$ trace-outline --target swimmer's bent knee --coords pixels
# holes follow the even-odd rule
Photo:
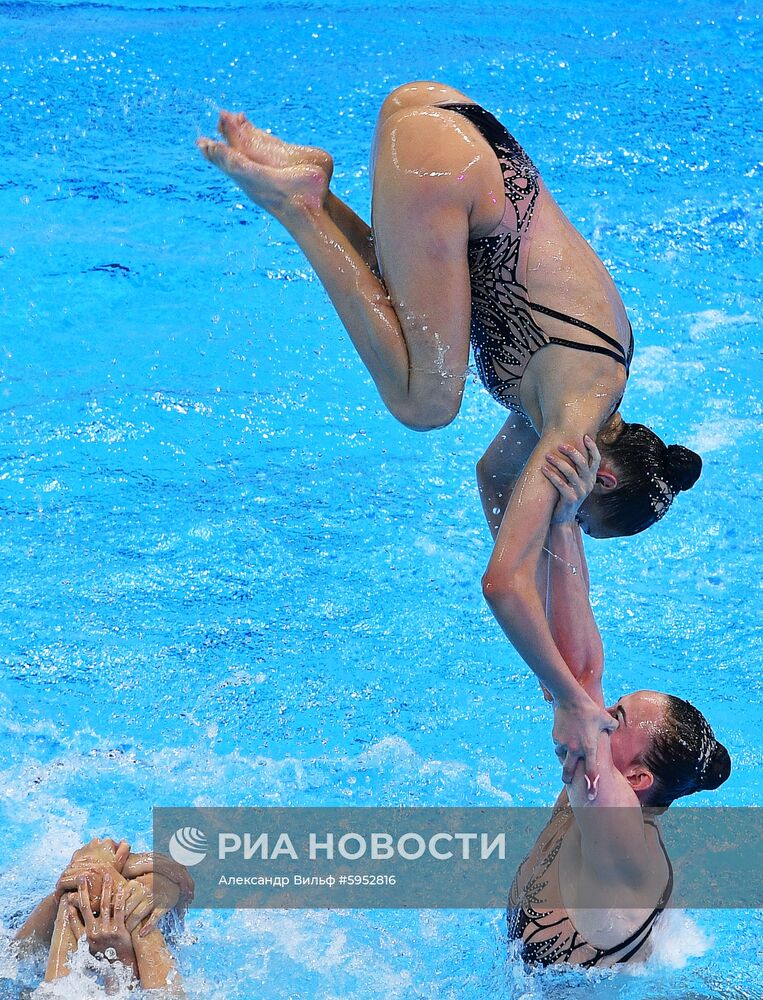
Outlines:
[[[391,410],[396,419],[410,430],[424,432],[443,428],[450,424],[455,419],[460,407],[460,403],[455,407],[451,405],[427,408],[404,408],[398,407]]]

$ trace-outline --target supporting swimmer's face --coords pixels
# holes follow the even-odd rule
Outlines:
[[[600,539],[616,537],[616,533],[604,525],[598,505],[596,487],[594,487],[594,491],[588,496],[579,509],[577,519],[582,531],[590,537]]]
[[[611,749],[613,762],[618,771],[628,780],[635,792],[645,792],[653,785],[654,777],[643,763],[644,754],[649,748],[656,733],[666,726],[667,696],[655,691],[642,690],[622,697],[606,710],[619,722],[618,728],[611,736]]]
[[[602,507],[602,498],[617,486],[617,478],[616,473],[608,468],[604,468],[600,471],[592,491],[579,508],[577,519],[582,531],[590,537],[601,539],[618,537],[620,532],[605,523],[604,511]]]

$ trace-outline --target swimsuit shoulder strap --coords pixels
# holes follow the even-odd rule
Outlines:
[[[549,336],[547,342],[578,350],[605,355],[610,357],[627,368],[626,360],[621,353],[617,353],[602,346],[598,345],[587,344]]]
[[[625,351],[622,346],[617,340],[591,324],[577,318],[573,317],[537,303],[531,302],[529,304],[532,309],[554,318],[592,333],[609,344],[625,359]]]
[[[668,880],[657,907],[664,908],[669,898],[672,893],[674,876],[672,864],[664,844],[658,824],[652,820],[645,819],[644,822],[655,830],[661,848],[668,868]]]

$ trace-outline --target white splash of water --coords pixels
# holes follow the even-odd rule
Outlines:
[[[643,966],[633,965],[634,972],[642,971],[646,974],[658,967],[666,967],[674,969],[684,968],[690,959],[702,956],[709,950],[713,942],[684,910],[668,909],[663,912],[655,923],[652,935],[652,952],[648,961]]]
[[[694,313],[689,329],[689,336],[692,341],[702,340],[706,332],[725,326],[739,326],[757,322],[756,317],[748,313],[732,316],[726,314],[719,310],[710,309]]]
[[[42,983],[30,996],[36,1000],[48,1000],[48,998],[61,998],[61,1000],[90,1000],[96,998],[109,997],[135,1000],[136,993],[131,989],[135,982],[132,973],[119,963],[111,964],[104,959],[92,957],[84,937],[80,941],[77,951],[72,955],[69,963],[70,971],[69,975],[50,983]]]

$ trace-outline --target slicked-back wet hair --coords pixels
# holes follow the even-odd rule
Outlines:
[[[655,807],[668,807],[675,799],[698,791],[715,789],[728,779],[731,771],[731,761],[727,749],[716,738],[707,720],[695,706],[681,698],[667,695],[664,722],[655,733],[648,749],[641,757],[641,761],[653,773],[654,781],[645,804]]]
[[[701,456],[680,445],[667,446],[653,431],[641,424],[625,423],[622,432],[613,443],[599,446],[604,460],[611,462],[618,479],[617,486],[597,494],[595,505],[597,522],[608,534],[616,536],[630,536],[643,531],[664,516],[677,494],[692,487],[699,477],[702,467]]]

